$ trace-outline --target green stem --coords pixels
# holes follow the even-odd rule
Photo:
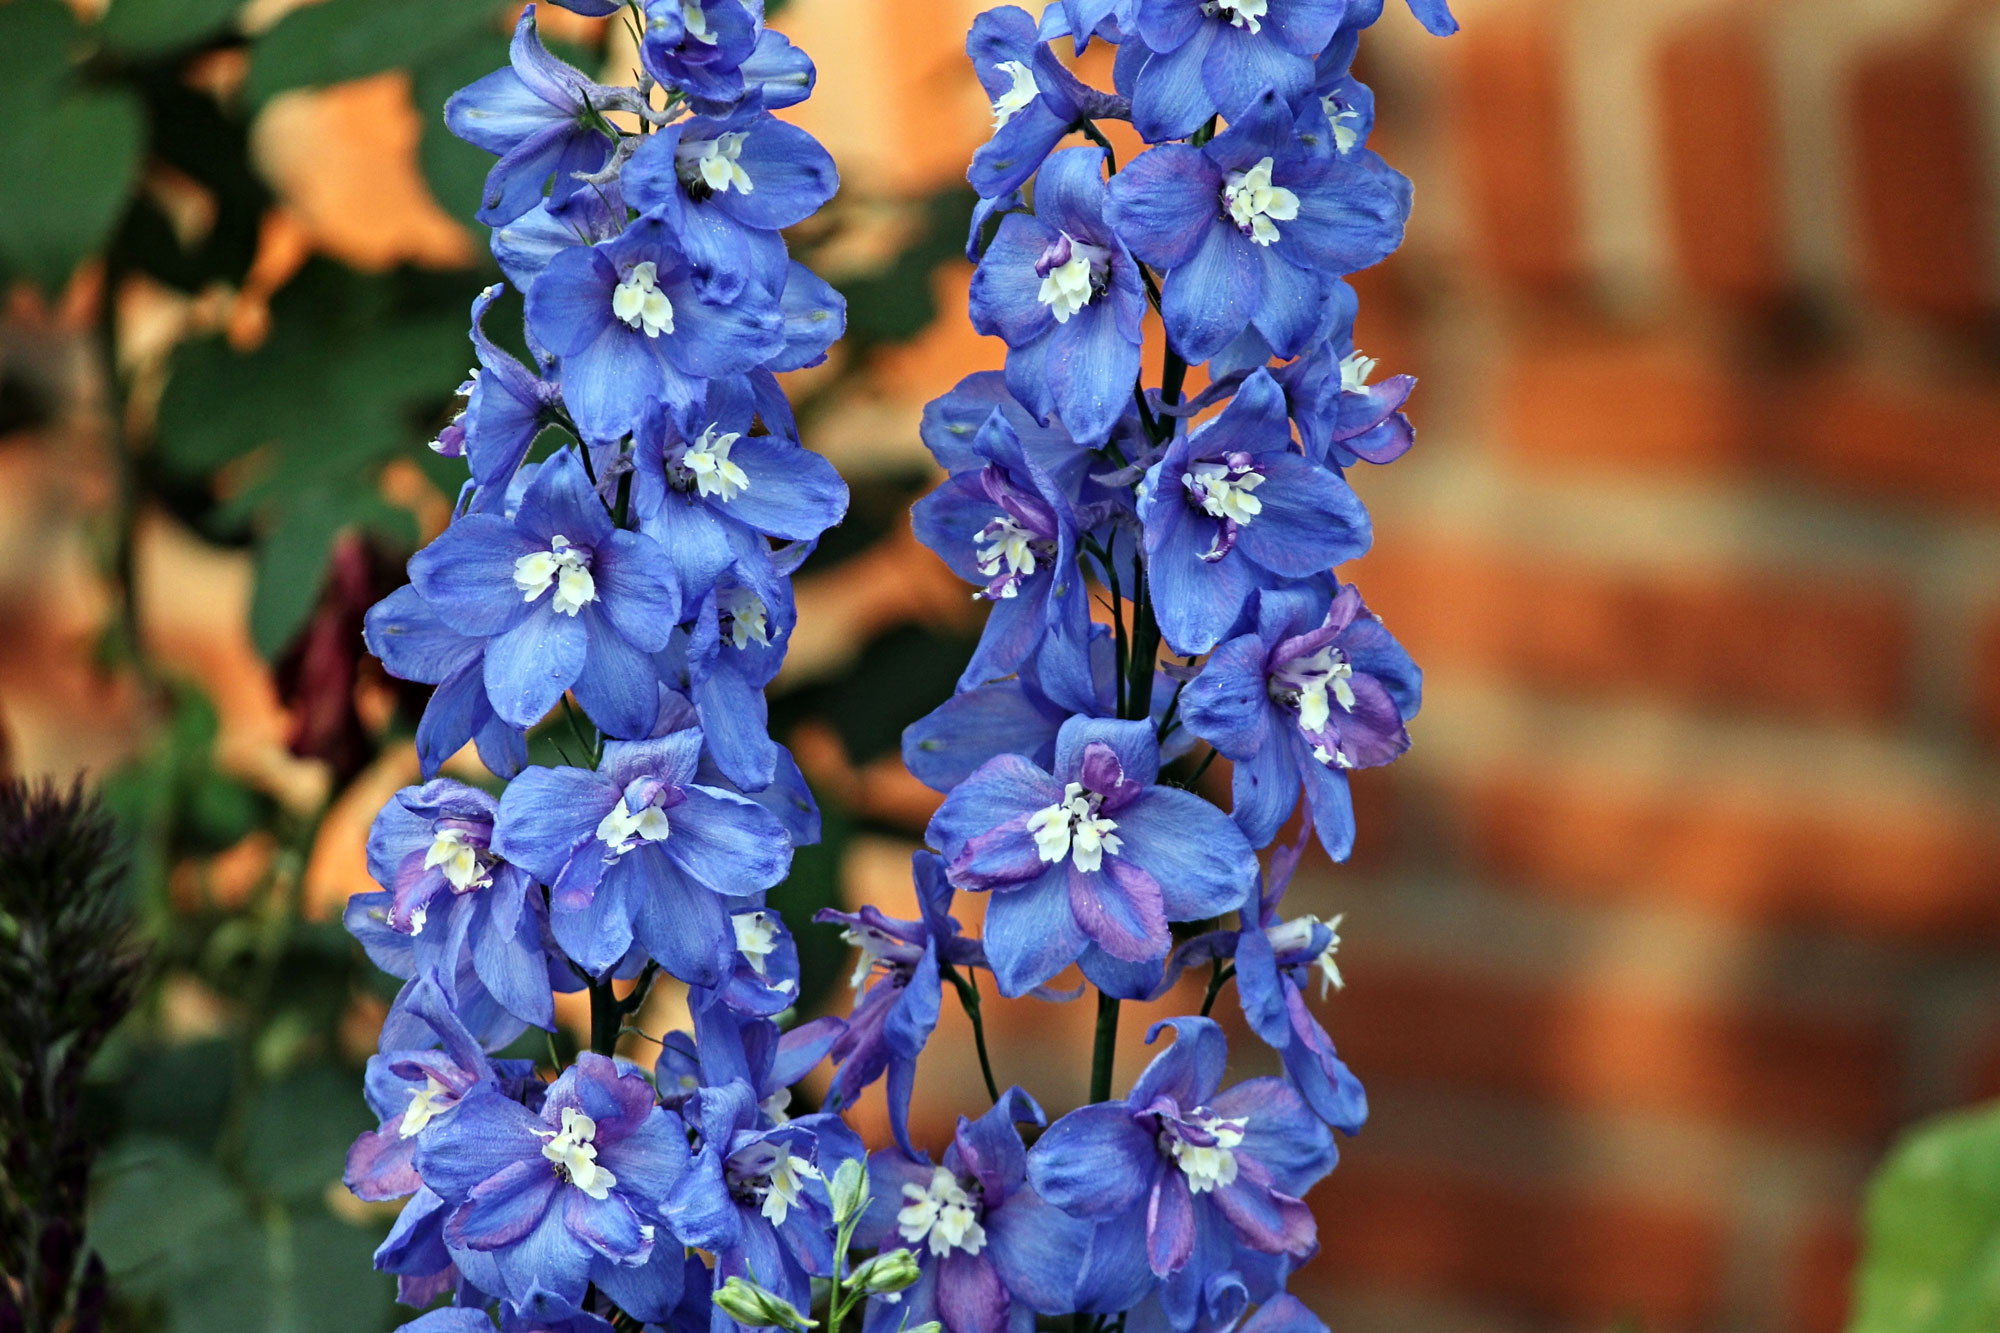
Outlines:
[[[972,1026],[982,1075],[991,1100],[997,1105],[1001,1096],[991,1063],[984,1032],[980,998],[976,983],[949,963],[941,965],[942,976],[955,987],[961,1004]]]
[[[1133,601],[1135,609],[1127,669],[1128,681],[1121,717],[1128,719],[1144,719],[1150,717],[1152,693],[1161,634],[1154,614],[1142,559],[1135,555],[1133,569]]]
[[[613,990],[611,980],[600,981],[594,980],[589,984],[591,1015],[591,1050],[607,1056],[614,1054],[625,1011]]]
[[[1185,786],[1191,788],[1195,786],[1213,763],[1218,753],[1212,745],[1196,769],[1186,781]]]
[[[1127,629],[1124,617],[1121,586],[1117,575],[1114,555],[1116,535],[1115,531],[1108,540],[1108,546],[1099,556],[1101,569],[1111,598],[1111,620],[1114,636],[1116,687],[1116,707],[1118,716],[1125,717],[1126,689],[1125,673],[1130,656]]]
[[[1218,958],[1215,963],[1215,969],[1200,1009],[1200,1015],[1205,1018],[1209,1016],[1213,1006],[1222,988],[1236,974],[1233,964],[1224,965]]]
[[[1092,1064],[1090,1101],[1094,1104],[1110,1101],[1120,1008],[1120,1001],[1116,998],[1100,992],[1098,999],[1098,1011]]]
[[[1078,127],[1082,133],[1105,152],[1106,156],[1107,173],[1111,175],[1117,174],[1118,168],[1115,149],[1093,120],[1085,118]]]

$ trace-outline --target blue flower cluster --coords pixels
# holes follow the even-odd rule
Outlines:
[[[1340,860],[1355,837],[1346,771],[1396,759],[1420,700],[1420,672],[1334,568],[1367,550],[1372,528],[1345,472],[1408,450],[1407,376],[1372,383],[1345,275],[1389,255],[1402,237],[1410,186],[1367,148],[1374,103],[1349,66],[1383,0],[1058,0],[1038,19],[1009,5],[980,16],[967,47],[992,103],[995,136],[975,157],[973,322],[1008,343],[1006,371],[972,376],[926,410],[922,436],[949,478],[916,507],[916,532],[990,607],[957,695],[906,733],[907,765],[945,796],[913,865],[919,919],[823,910],[860,954],[852,1015],[798,1022],[799,950],[770,896],[819,830],[817,809],[791,756],[769,736],[764,696],[796,624],[790,577],[848,503],[834,469],[804,447],[776,375],[820,361],[845,324],[841,297],[789,257],[781,233],[828,202],[838,182],[825,150],[772,113],[810,94],[812,64],[764,22],[761,0],[556,0],[577,13],[638,19],[640,72],[632,86],[600,86],[544,49],[529,5],[504,68],[451,99],[450,128],[496,157],[480,209],[506,282],[523,297],[525,361],[485,333],[498,285],[474,302],[464,407],[433,446],[468,469],[450,524],[367,620],[368,644],[394,676],[435,686],[416,735],[424,782],[394,795],[367,846],[377,891],[353,899],[346,923],[381,968],[404,979],[365,1085],[379,1124],[350,1150],[347,1185],[364,1200],[408,1200],[377,1256],[425,1333],[805,1328],[1016,1333],[1063,1314],[1091,1333],[1311,1333],[1322,1325],[1283,1288],[1319,1242],[1304,1196],[1366,1117],[1365,1097],[1307,1003],[1314,968],[1337,985],[1335,922],[1285,915],[1282,897],[1310,834]],[[1099,998],[1091,1103],[1057,1119],[992,1073],[981,1019],[980,972],[1004,998],[1077,999],[1057,983],[1074,965]],[[912,1139],[909,1098],[948,988],[971,1017],[990,1105],[931,1157]],[[1200,966],[1211,983],[1200,1015],[1167,1020],[1174,1039],[1121,1099],[1110,1088],[1120,1001],[1153,999]],[[556,1019],[555,994],[588,991],[592,1048],[555,1070],[497,1054]],[[684,984],[691,1030],[664,1033],[650,1070],[614,1051],[659,976]],[[1225,1037],[1208,1010],[1233,977],[1247,1026],[1278,1054],[1284,1074],[1226,1085]],[[870,1154],[839,1114],[880,1080],[895,1142]],[[1117,47],[1113,92],[1088,88],[1057,55],[1099,39]],[[793,1087],[825,1061],[834,1067],[824,1109],[791,1115]],[[1228,813],[1192,789],[1218,753],[1234,765]],[[1101,123],[1128,120],[1150,146],[1119,172]],[[479,787],[438,773],[469,742],[497,781]],[[988,894],[980,938],[952,916],[957,893]],[[1143,381],[1152,319],[1165,330],[1161,383]],[[1433,32],[1454,27],[1442,0],[1410,0]],[[530,732],[566,762],[530,763]],[[1301,838],[1272,847],[1304,800]]]

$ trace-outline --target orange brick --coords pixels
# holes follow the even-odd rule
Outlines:
[[[1498,374],[1501,437],[1515,454],[1537,466],[1565,469],[1579,462],[1686,471],[1729,471],[1741,468],[1751,447],[1750,401],[1745,386],[1713,339],[1668,331],[1634,333],[1600,325],[1550,327],[1532,317],[1503,342],[1519,359]]]
[[[1990,514],[2000,510],[2000,382],[1981,377],[1938,377],[1919,381],[1897,380],[1849,365],[1830,365],[1778,382],[1766,403],[1769,419],[1764,465],[1776,476],[1807,476],[1828,487],[1871,499]]]
[[[1472,245],[1478,259],[1502,278],[1535,285],[1564,284],[1574,279],[1582,268],[1568,104],[1564,89],[1562,40],[1555,19],[1559,6],[1487,13],[1452,39],[1445,56],[1451,72],[1447,101],[1473,223]]]
[[[1757,17],[1731,8],[1705,13],[1668,34],[1656,57],[1657,103],[1670,218],[1680,269],[1692,285],[1707,292],[1745,302],[1770,302],[1789,284],[1783,261],[1782,210],[1777,187],[1776,117],[1767,58]]]
[[[1781,1326],[1788,1333],[1841,1333],[1848,1328],[1854,1271],[1859,1257],[1860,1245],[1852,1215],[1829,1219],[1808,1231],[1800,1242],[1786,1291],[1790,1304],[1787,1322]],[[1862,1202],[1856,1198],[1853,1211],[1858,1214]]]
[[[1425,543],[1405,535],[1383,545],[1358,565],[1353,578],[1419,660],[1434,666],[1463,662],[1553,692],[1631,693],[1709,706],[1808,717],[1885,721],[1896,716],[1907,695],[1911,629],[1899,589],[1884,582],[1731,571],[1613,573],[1549,557],[1540,560],[1467,544]]]
[[[1891,1024],[1875,1018],[1771,1011],[1749,1004],[1719,1007],[1673,1002],[1573,980],[1542,985],[1411,957],[1394,958],[1377,949],[1345,966],[1350,985],[1321,1012],[1344,1057],[1365,1081],[1389,1080],[1473,1088],[1565,1107],[1665,1114],[1755,1128],[1791,1137],[1875,1141],[1892,1128],[1900,1050]]]
[[[1855,66],[1846,90],[1848,135],[1854,151],[1857,217],[1866,285],[1875,299],[1898,309],[1954,321],[1976,319],[1994,305],[1990,269],[1991,207],[1986,190],[1980,102],[1972,84],[1972,68],[1959,42],[1939,41],[1869,52]]]
[[[1670,902],[1739,922],[1841,931],[1906,944],[1961,945],[2000,938],[2000,838],[1975,810],[1824,810],[1800,798],[1788,802],[1766,789],[1704,789],[1693,775],[1670,790],[1619,782],[1604,775],[1544,776],[1517,769],[1464,785],[1462,824],[1473,861],[1498,881],[1568,899],[1614,902]]]
[[[1364,1148],[1356,1148],[1312,1197],[1321,1227],[1323,1250],[1294,1283],[1310,1305],[1317,1291],[1397,1290],[1474,1300],[1536,1320],[1577,1320],[1600,1327],[1635,1317],[1651,1333],[1714,1327],[1724,1244],[1721,1220],[1708,1212],[1619,1198],[1527,1189],[1429,1168],[1403,1168],[1371,1162]]]

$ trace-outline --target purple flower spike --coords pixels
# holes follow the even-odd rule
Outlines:
[[[1140,489],[1139,509],[1156,612],[1168,644],[1188,656],[1209,650],[1235,627],[1254,591],[1266,581],[1307,579],[1366,552],[1372,535],[1368,514],[1349,486],[1336,472],[1308,461],[1293,446],[1282,393],[1268,372],[1259,370],[1242,385],[1233,401],[1206,427],[1175,439],[1163,458],[1150,469]]]
[[[1174,1328],[1190,1328],[1209,1280],[1228,1270],[1236,1245],[1267,1255],[1303,1258],[1316,1248],[1316,1224],[1300,1197],[1332,1168],[1337,1157],[1330,1133],[1283,1080],[1256,1078],[1219,1091],[1227,1055],[1221,1029],[1207,1019],[1187,1018],[1156,1024],[1147,1039],[1172,1026],[1177,1041],[1150,1064],[1126,1099],[1084,1107],[1057,1121],[1029,1153],[1028,1181],[1048,1204],[1099,1226],[1099,1245],[1128,1252],[1128,1280],[1133,1302],[1153,1285]]]
[[[550,888],[551,926],[565,953],[594,975],[618,965],[635,942],[671,974],[693,984],[716,986],[734,971],[739,942],[732,913],[756,910],[757,904],[741,901],[771,888],[784,878],[791,860],[791,841],[774,815],[743,796],[695,781],[701,733],[688,728],[653,740],[608,743],[599,770],[531,768],[511,782],[501,802],[494,844],[501,854],[530,870]]]
[[[1011,754],[989,761],[952,792],[931,822],[926,838],[946,858],[948,879],[958,888],[995,893],[986,918],[984,946],[1004,995],[1024,995],[1080,959],[1086,976],[1103,989],[1130,997],[1144,996],[1157,984],[1170,943],[1167,922],[1207,918],[1236,905],[1255,874],[1255,855],[1227,818],[1191,792],[1153,785],[1160,759],[1151,723],[1077,718],[1064,724],[1058,736],[1053,773]]]
[[[443,1235],[465,1275],[527,1314],[554,1318],[578,1313],[590,1283],[620,1283],[620,1269],[659,1268],[648,1263],[656,1246],[678,1250],[662,1208],[677,1161],[686,1157],[684,1132],[678,1117],[656,1106],[651,1085],[638,1073],[620,1073],[613,1060],[586,1052],[549,1088],[539,1114],[494,1091],[468,1097],[417,1147],[417,1171],[450,1211]],[[671,1265],[675,1300],[682,1269]]]
[[[1254,844],[1268,844],[1292,813],[1303,787],[1320,841],[1332,858],[1344,859],[1353,848],[1354,826],[1347,771],[1389,763],[1409,747],[1406,721],[1415,715],[1421,701],[1421,671],[1350,586],[1342,586],[1333,598],[1312,586],[1260,593],[1253,630],[1218,647],[1182,697],[1182,714],[1189,728],[1234,761],[1232,817]]]

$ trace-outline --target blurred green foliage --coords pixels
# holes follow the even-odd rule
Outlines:
[[[1913,1131],[1894,1150],[1871,1187],[1865,1215],[1865,1251],[1855,1290],[1856,1307],[1849,1333],[1983,1333],[2000,1327],[2000,1106],[1990,1106],[1938,1119]]]
[[[466,325],[473,295],[499,275],[486,261],[464,271],[367,273],[315,257],[273,296],[267,335],[250,348],[204,333],[171,349],[156,407],[125,373],[111,303],[134,278],[189,296],[244,286],[275,198],[249,149],[256,116],[280,93],[404,69],[424,121],[418,161],[440,204],[469,224],[491,159],[445,132],[440,109],[452,91],[506,63],[506,6],[497,0],[321,0],[252,35],[240,26],[244,0],[117,0],[91,25],[59,0],[0,0],[0,284],[28,283],[53,298],[91,261],[100,265],[99,342],[119,500],[107,520],[105,571],[124,612],[106,633],[102,660],[140,682],[156,721],[132,762],[103,781],[103,794],[132,843],[134,908],[153,949],[154,985],[95,1066],[88,1110],[101,1131],[92,1237],[114,1278],[113,1328],[196,1333],[385,1329],[395,1323],[391,1285],[368,1262],[390,1213],[356,1206],[338,1187],[346,1145],[368,1121],[351,1027],[358,1003],[395,994],[337,924],[306,919],[306,867],[327,810],[385,746],[407,743],[422,695],[405,691],[386,731],[354,722],[352,693],[317,699],[300,656],[358,653],[358,610],[393,587],[419,536],[416,515],[386,498],[383,469],[407,459],[449,497],[463,472],[423,447],[445,420],[470,357]],[[152,663],[140,635],[132,551],[140,516],[165,511],[210,544],[250,552],[255,573],[250,630],[296,714],[342,710],[364,748],[340,755],[295,738],[295,749],[329,759],[335,780],[326,806],[303,814],[221,763],[214,704]],[[895,752],[902,727],[948,696],[969,644],[951,633],[906,627],[863,646],[846,673],[773,701],[775,733],[817,718],[834,729],[857,765]],[[910,339],[937,318],[931,274],[960,253],[973,199],[957,187],[911,205],[903,244],[873,271],[836,277],[850,298],[850,331],[839,366],[799,408],[806,431],[877,349]],[[776,901],[801,939],[804,1013],[831,1003],[846,961],[837,933],[809,918],[838,899],[842,855],[866,822],[824,801],[825,842],[800,854]],[[839,566],[900,528],[924,476],[855,478],[852,516],[812,555],[804,576]],[[806,263],[844,239],[840,202],[792,239]],[[1,429],[31,425],[53,405],[10,388]],[[489,322],[499,336],[519,309],[510,296]],[[532,1031],[514,1053],[540,1056],[552,1043]],[[598,53],[561,52],[590,68]],[[555,759],[555,734],[534,741]]]

